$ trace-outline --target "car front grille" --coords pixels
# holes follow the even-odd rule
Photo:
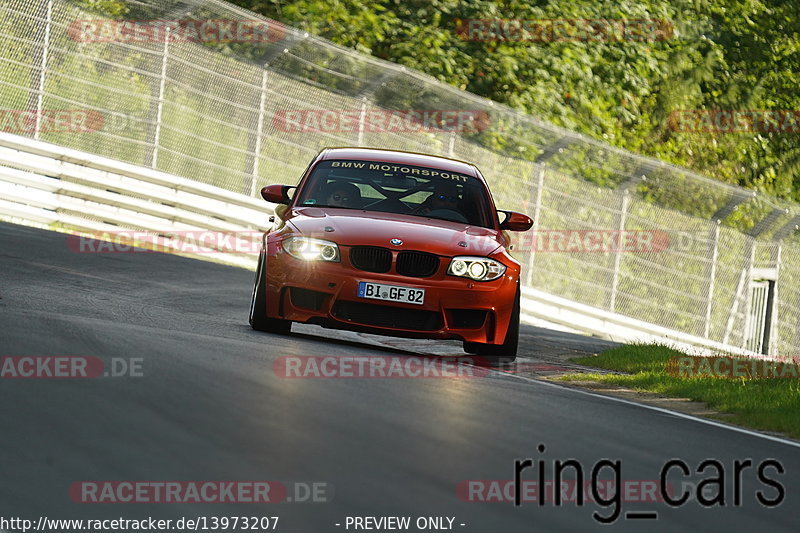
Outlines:
[[[371,326],[409,330],[428,331],[434,331],[440,329],[443,324],[440,312],[395,307],[357,302],[339,301],[334,306],[332,313],[338,319]]]
[[[396,266],[397,273],[405,276],[414,277],[429,277],[435,274],[439,267],[439,257],[429,253],[413,251],[403,251],[398,254]]]
[[[381,273],[385,273],[390,270],[392,262],[392,254],[390,250],[384,248],[367,246],[357,246],[350,249],[350,263],[357,269],[370,272]]]

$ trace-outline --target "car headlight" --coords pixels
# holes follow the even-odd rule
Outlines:
[[[291,237],[282,241],[283,250],[295,258],[305,261],[316,261],[339,262],[340,258],[339,250],[336,243],[329,241],[304,237]]]
[[[458,256],[453,258],[450,263],[447,273],[454,276],[465,277],[478,281],[491,281],[497,279],[503,275],[506,270],[506,266],[499,262],[489,258],[483,257]]]

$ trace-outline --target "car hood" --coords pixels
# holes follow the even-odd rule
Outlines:
[[[487,256],[505,244],[501,231],[460,223],[415,216],[332,208],[303,207],[291,210],[285,222],[294,232],[309,236],[333,241],[338,244],[350,246],[364,245],[377,246],[402,250],[419,250],[445,256],[464,255]],[[393,239],[401,239],[403,245],[395,246],[389,242]]]

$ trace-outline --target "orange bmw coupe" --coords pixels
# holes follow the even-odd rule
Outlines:
[[[326,327],[402,337],[462,340],[465,351],[482,356],[492,363],[514,361],[517,353],[520,312],[520,265],[509,253],[508,231],[527,231],[533,223],[525,214],[496,210],[486,182],[477,167],[469,163],[431,155],[364,148],[331,148],[322,150],[311,163],[297,185],[269,185],[261,190],[264,200],[277,204],[273,228],[264,235],[253,290],[249,321],[254,330],[288,334],[293,321]]]

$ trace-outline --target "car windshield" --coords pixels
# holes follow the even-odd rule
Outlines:
[[[319,162],[299,193],[296,206],[332,207],[401,214],[432,218],[492,228],[494,223],[488,191],[482,181],[476,177],[440,169],[373,161],[343,160],[328,160]]]

